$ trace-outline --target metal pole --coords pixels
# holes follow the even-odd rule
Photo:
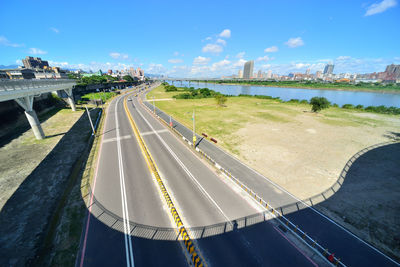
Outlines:
[[[193,148],[195,148],[196,141],[195,126],[195,110],[193,110]]]
[[[93,135],[95,135],[95,131],[91,118],[89,111],[86,105],[85,106],[88,116],[92,129],[93,133]]]
[[[170,127],[174,126],[172,124],[171,114],[169,117],[169,123]]]

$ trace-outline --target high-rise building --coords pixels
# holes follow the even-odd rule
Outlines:
[[[307,75],[311,74],[310,73],[310,68],[308,68],[305,73]]]
[[[243,77],[244,79],[248,79],[252,78],[254,65],[254,61],[252,59],[251,61],[247,61],[244,65],[243,73]]]
[[[263,71],[259,70],[257,76],[257,78],[263,78],[262,72]]]
[[[267,77],[265,78],[270,79],[272,78],[272,71],[270,70],[268,70]]]
[[[238,78],[243,78],[243,70],[239,70],[238,73]]]
[[[389,75],[394,76],[394,78],[400,78],[400,65],[391,64],[386,67],[385,73]]]
[[[142,70],[139,66],[137,69],[137,74],[140,76],[144,76],[144,70]]]
[[[315,77],[316,75],[317,80],[318,79],[322,77],[322,72],[321,71],[317,71]]]
[[[49,67],[48,61],[42,61],[42,59],[38,57],[32,57],[28,56],[24,59],[22,59],[22,61],[24,65],[24,67],[28,69],[32,69],[36,68],[43,69],[46,67]]]
[[[114,72],[110,69],[108,71],[109,76],[110,75]]]
[[[324,74],[331,74],[333,73],[334,65],[332,64],[327,64],[324,69],[323,75]]]

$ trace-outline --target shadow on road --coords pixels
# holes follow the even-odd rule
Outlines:
[[[269,211],[255,214],[221,223],[187,229],[191,236],[206,252],[209,257],[219,264],[232,266],[245,264],[244,260],[252,266],[258,266],[275,263],[271,266],[289,266],[297,261],[301,262],[304,257],[299,254],[299,258],[284,258],[284,251],[290,243],[281,244],[288,236],[280,218],[273,218]],[[394,213],[399,210],[399,198],[395,198],[396,194],[399,190],[400,143],[386,143],[369,147],[360,151],[351,158],[343,169],[338,180],[332,188],[313,198],[307,200],[312,207],[317,202],[314,198],[323,198],[316,207],[323,205],[335,211],[334,207],[343,208],[342,201],[347,205],[347,209],[352,209],[354,214],[360,216],[354,211],[357,206],[368,211],[374,212],[377,205],[376,201],[387,201],[387,194],[372,194],[367,189],[390,187],[393,198],[390,202],[393,206],[379,206],[385,216],[393,217],[392,227],[396,227],[395,220],[399,221],[400,212]],[[350,266],[365,266],[369,265],[382,266],[395,266],[395,264],[366,245],[322,216],[317,216],[314,210],[300,202],[293,205],[278,208],[292,223],[305,232],[330,252],[341,258],[344,263]],[[157,227],[130,222],[131,235],[137,243],[144,242],[148,245],[152,242],[154,247],[163,246],[168,243],[171,248],[176,247],[178,242],[181,238],[178,234],[177,229]],[[121,247],[124,228],[122,218],[103,207],[93,196],[90,216],[96,220],[96,224],[101,222],[101,227],[114,234],[121,233]],[[226,248],[233,252],[226,257],[216,257],[223,254]],[[399,232],[387,230],[387,234],[392,235]],[[281,261],[277,261],[276,255],[282,255]],[[251,250],[245,248],[245,244],[251,246]],[[100,229],[97,235],[103,236]],[[380,232],[385,231],[382,225]],[[83,198],[88,199],[88,195]]]
[[[68,179],[74,164],[86,147],[87,141],[91,131],[90,125],[86,114],[83,114],[67,133],[59,133],[64,135],[53,149],[22,183],[18,187],[9,199],[5,203],[0,212],[0,266],[25,266],[35,255],[38,248],[43,242],[44,234],[47,230],[49,222],[68,183]],[[93,112],[93,120],[98,113]]]

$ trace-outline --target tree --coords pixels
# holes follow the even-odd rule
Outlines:
[[[224,106],[225,102],[226,104],[227,98],[223,95],[219,95],[221,94],[215,96],[216,101],[219,106]]]
[[[312,106],[312,111],[314,112],[318,112],[323,109],[325,109],[329,107],[330,103],[325,97],[313,97],[312,99],[311,97],[310,103]]]
[[[133,78],[129,75],[125,75],[124,77],[123,75],[123,79],[128,82],[133,82]]]

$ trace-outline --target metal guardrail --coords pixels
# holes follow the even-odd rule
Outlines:
[[[71,86],[76,84],[76,81],[71,79],[48,79],[46,80],[42,79],[38,80],[32,79],[27,79],[25,80],[0,80],[0,91],[10,91],[23,90],[29,88],[36,88],[49,87],[62,84],[70,84]]]
[[[196,146],[196,151],[206,160],[224,173],[227,177],[231,179],[240,187],[252,197],[256,201],[262,206],[280,222],[286,229],[292,233],[298,238],[303,241],[306,245],[319,254],[328,261],[328,256],[331,254],[331,259],[329,259],[330,263],[336,266],[346,267],[346,265],[337,257],[332,254],[328,250],[328,249],[321,246],[318,242],[303,231],[296,225],[294,224],[276,208],[270,205],[269,203],[259,196],[251,189],[243,183],[237,178],[233,176],[230,172],[222,167],[211,157],[203,151]],[[187,142],[190,147],[192,146],[192,143],[187,139],[177,130],[173,127],[168,127],[174,132],[180,136],[183,140]],[[153,115],[164,124],[168,126],[168,122],[164,121],[161,117],[156,114]],[[153,111],[144,103],[139,99],[143,106],[147,108],[152,115]],[[167,114],[158,108],[157,109],[165,114]]]

